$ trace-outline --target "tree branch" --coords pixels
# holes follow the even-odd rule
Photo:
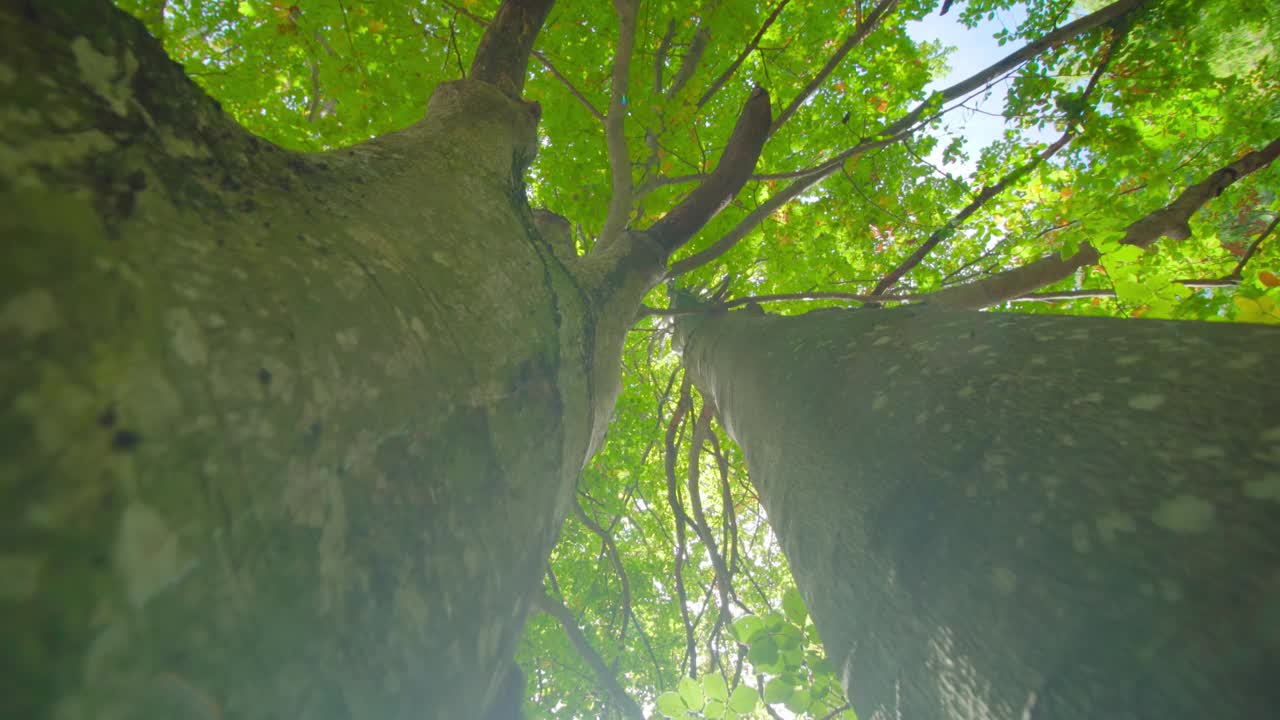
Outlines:
[[[1274,232],[1278,224],[1280,224],[1280,213],[1277,216],[1259,236],[1254,241],[1246,251],[1233,270],[1229,277],[1240,278],[1244,268],[1257,251],[1263,241]]]
[[[749,214],[724,236],[704,250],[671,265],[666,274],[667,278],[675,277],[693,270],[714,260],[726,253],[761,222],[779,208],[792,200],[843,166],[844,162],[871,150],[889,146],[899,141],[905,135],[882,140],[863,142],[805,173],[781,191],[776,193]]]
[[[825,64],[775,120],[769,130],[770,137],[776,133],[813,94],[839,65],[851,50],[859,45],[882,22],[884,18],[897,4],[898,0],[880,0],[879,4],[855,27],[853,31],[841,44]]]
[[[676,27],[675,19],[671,18],[668,22],[667,28],[654,55],[654,95],[660,95],[665,84],[664,75],[666,60],[674,38]]]
[[[603,124],[605,121],[605,116],[545,57],[540,51],[533,51],[532,54],[559,82],[567,88],[571,95],[575,98],[598,120]]]
[[[1115,291],[1110,289],[1082,289],[1063,291],[1050,291],[1033,293],[1014,299],[1013,302],[1058,302],[1082,299],[1103,298],[1113,298],[1117,296]],[[1238,287],[1240,282],[1238,278],[1229,277],[1220,279],[1179,280],[1172,281],[1191,289],[1214,289]]]
[[[504,0],[480,41],[469,75],[471,79],[484,81],[494,85],[513,98],[521,99],[530,54],[535,40],[555,0]]]
[[[863,303],[902,302],[920,302],[932,298],[927,294],[875,296],[841,292],[818,291],[814,292],[788,293],[743,297],[724,302],[719,302],[691,308],[658,308],[642,305],[636,320],[649,316],[676,316],[726,310],[745,305],[789,301],[840,300]]]
[[[625,640],[627,628],[631,613],[631,596],[629,580],[620,556],[616,543],[611,534],[587,515],[580,502],[576,501],[571,505],[576,516],[583,525],[600,538],[607,554],[619,577],[621,585],[622,621],[619,636],[619,640]]]
[[[1086,32],[1117,21],[1143,5],[1146,0],[1119,0],[1091,14],[1078,19],[1024,46],[1018,50],[957,84],[935,93],[909,113],[880,131],[878,136],[895,135],[914,125],[931,107],[935,107],[939,102],[949,102],[979,88],[995,78],[1009,71],[1045,51]]]
[[[714,668],[719,660],[716,645],[716,641],[719,630],[731,615],[729,600],[732,590],[731,575],[720,553],[711,528],[702,506],[700,484],[700,459],[707,437],[711,434],[712,406],[706,399],[695,421],[691,435],[686,472],[686,488],[690,495],[690,506],[694,522],[693,528],[705,547],[715,575],[713,585],[719,601],[717,618],[707,637],[709,665]]]
[[[626,100],[631,62],[634,46],[638,0],[613,0],[619,23],[618,42],[613,63],[611,96],[608,114],[605,121],[606,141],[611,172],[612,194],[600,241],[603,245],[612,244],[624,230],[630,213],[633,197],[632,171],[628,146],[625,134]]]
[[[604,116],[554,65],[542,52],[533,49],[530,54],[539,61],[557,80],[561,82],[578,101],[585,106],[588,111],[601,122],[604,123]],[[455,4],[449,0],[439,0],[445,5],[482,27],[489,27],[490,21],[466,9]]]
[[[675,475],[676,466],[677,428],[685,419],[691,405],[690,392],[690,380],[686,374],[681,383],[679,399],[666,429],[664,464],[669,504],[671,508],[677,543],[675,548],[674,581],[685,631],[686,657],[691,671],[696,667],[696,647],[694,623],[688,612],[688,599],[684,584],[683,567],[687,554],[687,537],[685,531],[686,524],[692,525],[680,502],[678,486]]]
[[[752,92],[743,109],[715,168],[708,178],[661,219],[648,229],[647,234],[669,253],[675,250],[687,241],[734,198],[752,172],[765,142],[771,117],[770,99],[767,91],[757,86]]]
[[[1129,225],[1120,243],[1145,248],[1166,236],[1178,242],[1190,236],[1189,219],[1207,202],[1220,194],[1234,182],[1270,164],[1280,153],[1280,138],[1260,150],[1249,152],[1234,162],[1212,173],[1203,181],[1186,189],[1169,204],[1152,212]],[[1101,253],[1090,244],[1084,243],[1074,255],[1065,259],[1056,254],[1044,257],[1027,265],[1002,272],[979,281],[938,291],[927,296],[929,302],[958,308],[977,309],[1013,300],[1066,277],[1079,268],[1094,264],[1101,258]]]
[[[698,65],[702,58],[710,37],[705,28],[699,26],[695,30],[688,50],[682,59],[680,67],[665,93],[665,97],[669,100],[682,90],[695,73]]]
[[[725,71],[714,81],[697,101],[696,106],[699,109],[709,101],[726,83],[755,48],[790,0],[781,0],[772,12],[766,19],[756,34]]]
[[[944,102],[964,95],[1040,53],[1077,35],[1115,21],[1142,5],[1145,0],[1121,0],[1067,25],[1032,43],[961,82],[935,94],[906,115],[879,131],[874,140],[863,140],[828,160],[807,170],[786,188],[773,196],[746,217],[727,234],[706,249],[669,267],[666,277],[671,278],[695,269],[716,259],[727,252],[770,214],[843,166],[846,161],[872,150],[893,144],[908,136],[919,119],[940,101]]]
[[[535,603],[539,609],[559,622],[579,654],[595,674],[596,681],[608,694],[614,703],[629,720],[646,720],[643,711],[633,698],[628,695],[619,683],[616,676],[609,668],[597,651],[593,648],[580,628],[571,610],[561,602],[542,592],[535,597]]]
[[[987,202],[1001,193],[1065,147],[1078,133],[1083,123],[1083,108],[1089,97],[1097,87],[1116,52],[1123,43],[1127,34],[1127,29],[1117,33],[1105,49],[1099,62],[1081,94],[1079,112],[1066,118],[1065,123],[1067,128],[1060,138],[1028,162],[1010,172],[994,185],[985,189],[970,203],[940,228],[933,232],[923,244],[896,268],[889,273],[876,285],[870,294],[875,295],[887,292],[908,272],[922,261],[933,248],[953,234],[956,228]]]
[[[1070,129],[1057,140],[1029,161],[1011,171],[994,184],[985,188],[968,204],[936,230],[913,252],[895,268],[885,275],[871,291],[871,295],[881,295],[890,291],[904,275],[919,264],[936,246],[953,235],[956,229],[987,202],[1021,179],[1068,144],[1076,133]]]

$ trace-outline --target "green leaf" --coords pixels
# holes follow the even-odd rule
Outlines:
[[[701,685],[695,680],[688,677],[683,677],[678,684],[679,695],[689,709],[696,710],[701,709],[704,703],[704,699]]]
[[[1142,257],[1144,251],[1140,248],[1132,245],[1121,245],[1106,253],[1104,260],[1108,262],[1117,263],[1130,263],[1139,261]]]
[[[718,674],[710,674],[703,677],[703,692],[706,698],[723,702],[727,700],[728,696],[728,690],[727,685],[723,677]]]
[[[779,654],[778,647],[772,638],[768,636],[764,636],[751,645],[747,658],[749,662],[756,666],[770,665],[776,662]]]
[[[764,695],[764,700],[766,703],[773,704],[785,701],[792,697],[795,691],[795,686],[783,678],[774,678],[765,684]]]
[[[687,707],[679,695],[674,692],[667,692],[658,696],[655,701],[655,705],[657,710],[668,717],[684,717],[687,713]]]
[[[723,718],[726,712],[726,706],[724,702],[719,700],[712,700],[708,702],[703,710],[704,717],[709,718]]]
[[[1118,298],[1123,301],[1131,303],[1142,302],[1150,293],[1146,286],[1139,282],[1127,280],[1118,280],[1114,282],[1114,287]]]
[[[803,642],[803,631],[795,625],[790,624],[786,624],[774,634],[775,641],[780,649],[785,650],[793,650],[800,647]]]
[[[782,604],[785,615],[788,620],[798,626],[803,626],[808,614],[804,601],[797,588],[793,587],[785,592],[782,599]]]
[[[807,710],[811,702],[811,697],[807,690],[801,688],[795,690],[793,694],[785,700],[785,706],[794,713],[802,713]]]
[[[759,698],[759,693],[754,689],[745,685],[738,685],[732,692],[729,699],[729,706],[733,711],[743,715],[754,712]]]
[[[731,627],[731,631],[736,639],[740,642],[747,644],[754,642],[756,635],[760,632],[764,630],[764,623],[759,617],[753,616],[745,616],[735,621]]]

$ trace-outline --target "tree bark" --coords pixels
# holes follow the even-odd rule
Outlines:
[[[829,311],[787,318],[739,311],[680,319],[685,365],[745,454],[750,474],[831,658],[860,718],[1125,719],[1272,718],[1280,707],[1280,381],[1273,369],[1280,360],[1280,328],[963,312],[926,307],[889,310]]]
[[[612,412],[623,333],[660,265],[637,244],[623,258],[580,260],[555,251],[525,202],[521,175],[536,149],[537,114],[502,87],[474,80],[441,85],[419,124],[356,147],[321,155],[291,154],[247,134],[187,80],[139,24],[104,3],[17,2],[0,7],[0,84],[16,106],[0,120],[0,401],[0,636],[4,637],[0,716],[8,718],[480,718],[512,681],[508,663],[579,473]],[[513,717],[519,708],[493,708],[492,717]]]

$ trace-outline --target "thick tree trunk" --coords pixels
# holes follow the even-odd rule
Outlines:
[[[657,265],[644,277],[556,256],[526,207],[520,176],[536,148],[536,112],[488,83],[469,81],[439,87],[421,124],[355,148],[323,155],[290,154],[246,134],[188,82],[139,25],[101,3],[24,3],[0,7],[0,79],[7,104],[0,139],[0,398],[1,634],[4,639],[0,716],[8,718],[478,718],[496,695],[578,474],[611,413],[622,333]]]
[[[855,709],[862,718],[1118,719],[1185,720],[1276,717],[1280,710],[1280,375],[1280,328],[969,313],[922,308],[815,313],[791,319],[736,311],[683,322],[685,364],[744,452],[754,484]]]

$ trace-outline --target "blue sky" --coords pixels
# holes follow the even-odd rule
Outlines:
[[[997,12],[994,20],[984,21],[974,28],[967,28],[958,21],[959,7],[954,6],[945,17],[934,12],[921,21],[909,23],[908,32],[913,39],[920,41],[939,41],[945,46],[957,48],[946,59],[951,70],[927,86],[927,91],[942,89],[976,73],[1018,48],[1017,41],[1000,47],[992,35],[1003,29],[1013,29],[1026,17],[1022,7]],[[944,139],[929,159],[941,167],[941,154],[949,137],[962,136],[967,140],[965,147],[971,158],[977,158],[980,150],[1002,136],[1006,123],[998,115],[1002,112],[1007,88],[1007,81],[994,85],[985,98],[980,96],[966,105],[984,111],[980,112],[962,108],[949,113],[944,119]],[[950,172],[967,176],[974,168],[974,162],[958,162],[944,167]],[[1044,138],[1050,138],[1054,133],[1046,132]]]

